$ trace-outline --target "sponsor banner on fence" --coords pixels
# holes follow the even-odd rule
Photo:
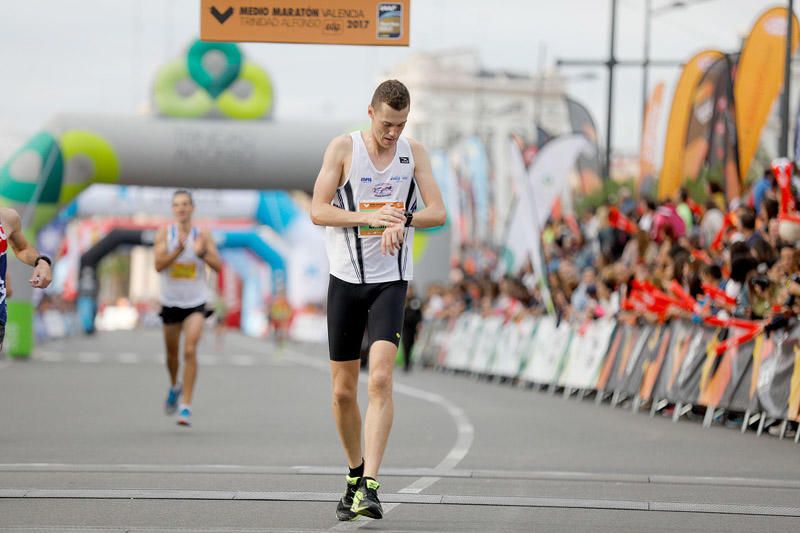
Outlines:
[[[546,317],[541,319],[534,338],[529,356],[529,361],[522,375],[522,379],[536,384],[553,384],[557,382],[564,364],[564,357],[568,350],[572,337],[572,328],[564,322],[558,323],[554,317]]]
[[[681,320],[658,324],[639,325],[634,321],[604,319],[576,326],[549,316],[504,323],[502,316],[483,317],[475,313],[467,313],[454,320],[435,320],[424,323],[412,355],[416,361],[455,370],[515,379],[537,384],[615,393],[619,397],[646,402],[664,400],[672,403],[693,404],[739,411],[763,412],[775,419],[800,420],[800,326],[766,335],[762,333],[739,345],[733,344],[718,354],[718,348],[723,341],[736,338],[744,331],[739,328],[712,328]]]
[[[580,329],[574,334],[561,377],[560,375],[559,385],[572,388],[591,389],[597,381],[616,323],[609,319],[603,319],[591,323]]]
[[[532,338],[538,322],[532,318],[528,318],[516,323],[507,324],[504,328],[498,343],[494,361],[490,373],[497,376],[511,378],[518,376],[521,371],[525,354],[528,353],[529,345],[528,341]]]

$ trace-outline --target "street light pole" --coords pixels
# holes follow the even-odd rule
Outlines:
[[[609,58],[607,63],[608,73],[608,92],[606,130],[606,144],[604,168],[606,180],[611,177],[610,173],[612,146],[612,130],[613,98],[613,88],[614,68],[616,64],[615,51],[615,36],[617,5],[617,0],[611,0],[611,18],[610,49]]]
[[[793,21],[794,17],[793,8],[793,0],[788,1],[786,40],[784,68],[784,84],[783,93],[781,99],[781,132],[779,146],[779,154],[784,157],[789,157],[788,129],[789,131],[789,102],[791,82],[791,65],[793,30]],[[794,154],[794,158],[797,158],[798,154]]]
[[[645,0],[644,42],[644,56],[642,64],[643,71],[642,94],[642,128],[644,129],[648,100],[649,69],[650,53],[650,38],[652,9],[651,9],[652,0]],[[643,136],[640,151],[643,149]]]

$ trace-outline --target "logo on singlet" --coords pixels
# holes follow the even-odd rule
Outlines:
[[[362,177],[360,181],[362,182],[360,183],[370,183],[372,182],[372,178],[370,177]]]
[[[408,157],[400,156],[399,158],[399,162],[402,164],[409,164],[410,162],[410,158]]]
[[[389,183],[381,183],[373,186],[373,196],[380,198],[387,197],[391,196],[393,189],[393,185]]]

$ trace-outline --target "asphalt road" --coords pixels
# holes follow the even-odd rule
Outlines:
[[[344,461],[330,413],[330,381],[325,347],[293,344],[281,350],[265,342],[230,333],[219,351],[210,332],[201,347],[200,374],[191,429],[180,428],[161,411],[167,383],[159,330],[99,334],[41,345],[30,361],[0,360],[0,531],[317,531],[340,530],[424,531],[780,531],[796,529],[800,523],[800,447],[790,441],[682,421],[675,425],[668,419],[521,388],[429,371],[396,374],[395,422],[381,477],[385,519],[338,523],[333,513],[343,487]]]

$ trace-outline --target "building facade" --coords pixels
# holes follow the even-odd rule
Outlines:
[[[509,154],[508,141],[512,134],[519,135],[529,143],[537,142],[537,124],[553,136],[568,132],[570,127],[565,97],[565,80],[556,74],[543,74],[539,75],[484,69],[476,51],[466,50],[431,53],[415,53],[386,73],[387,77],[401,80],[409,88],[412,98],[412,110],[407,127],[408,135],[424,143],[429,150],[451,150],[464,140],[477,135],[485,145],[491,165],[491,173],[494,216],[493,234],[498,239],[503,232],[513,193],[509,171]]]

